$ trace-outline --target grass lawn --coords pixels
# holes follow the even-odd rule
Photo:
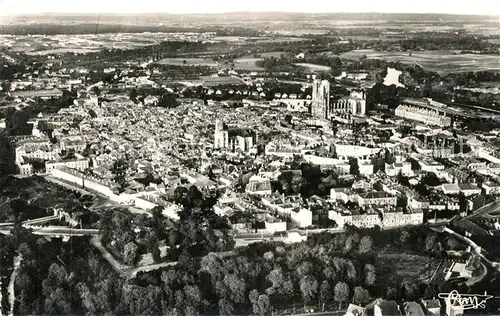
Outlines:
[[[375,263],[377,274],[377,283],[389,286],[396,284],[399,285],[404,280],[411,280],[417,283],[425,282],[429,282],[434,272],[437,268],[439,266],[440,260],[433,257],[411,254],[387,251],[383,251],[378,256]]]

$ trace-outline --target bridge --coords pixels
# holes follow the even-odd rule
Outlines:
[[[49,216],[35,219],[24,221],[21,223],[24,225],[30,225],[39,224],[56,220],[59,220],[61,216],[57,215],[52,215],[54,216]]]
[[[32,226],[29,228],[33,229],[33,233],[37,235],[54,237],[59,238],[63,237],[86,236],[99,236],[99,229],[77,229],[64,226],[52,226],[42,227]]]
[[[48,216],[30,220],[23,221],[22,223],[23,227],[24,225],[28,225],[39,224],[55,220],[59,220],[61,216],[57,215],[51,215],[53,216]],[[13,227],[14,225],[14,223],[9,222],[7,223],[0,223],[0,228],[3,227]]]
[[[32,229],[33,234],[43,236],[58,238],[66,238],[80,236],[99,236],[99,229],[78,229],[72,228],[65,226],[47,226],[47,227],[28,225],[23,225],[25,228]],[[6,235],[10,235],[13,226],[0,226],[0,233]]]

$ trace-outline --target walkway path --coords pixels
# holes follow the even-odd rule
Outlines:
[[[101,253],[104,258],[108,261],[116,273],[126,279],[132,279],[136,277],[139,272],[148,272],[163,268],[177,265],[177,262],[167,262],[149,265],[136,268],[122,263],[116,259],[102,243],[98,237],[92,237],[91,242]]]
[[[10,316],[14,315],[14,311],[15,301],[16,300],[15,295],[15,290],[14,285],[15,287],[15,281],[20,264],[22,259],[20,255],[19,255],[14,258],[14,260],[13,271],[11,275],[10,281],[8,287],[9,296],[10,310],[8,315]]]
[[[178,262],[177,261],[175,262],[167,262],[163,263],[155,264],[139,267],[130,272],[128,278],[131,279],[135,278],[139,272],[148,272],[152,271],[166,267],[176,266]]]
[[[481,282],[486,276],[488,272],[488,270],[484,263],[481,262],[481,265],[482,273],[479,275],[471,278],[465,283],[469,288],[477,283]]]
[[[101,241],[98,237],[94,236],[90,240],[93,246],[95,246],[101,253],[104,259],[106,259],[114,270],[123,277],[127,278],[131,272],[133,268],[127,265],[121,263],[116,259],[112,256],[112,255],[104,246]]]

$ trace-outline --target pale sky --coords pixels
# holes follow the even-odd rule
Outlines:
[[[491,15],[500,16],[500,0],[304,0],[186,0],[182,1],[170,0],[0,0],[0,15],[7,15],[23,13],[44,13],[48,12],[67,13],[144,13],[155,12],[178,13],[218,13],[240,11],[275,11],[316,13],[331,12],[368,12],[407,13],[441,13]]]

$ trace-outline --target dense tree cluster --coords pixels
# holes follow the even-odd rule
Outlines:
[[[15,254],[15,249],[12,236],[7,236],[0,233],[0,282],[2,285],[0,289],[1,293],[0,294],[1,299],[0,302],[0,309],[3,311],[7,311],[10,309],[8,288],[8,287],[4,285],[9,283],[13,267],[13,262]]]
[[[337,176],[333,171],[325,170],[321,170],[319,166],[308,163],[304,163],[296,162],[291,170],[282,170],[282,173],[278,177],[276,181],[271,184],[279,192],[287,194],[300,194],[306,198],[315,195],[322,196],[329,194],[329,190],[337,184]]]
[[[288,245],[280,243],[258,243],[226,253],[231,248],[223,245],[204,223],[193,221],[182,221],[178,224],[169,223],[155,210],[152,218],[124,217],[117,210],[108,212],[101,224],[115,231],[111,239],[122,246],[126,263],[133,263],[142,244],[135,242],[141,238],[119,237],[135,230],[128,223],[139,223],[146,235],[152,234],[156,240],[166,238],[170,247],[182,249],[176,266],[153,272],[139,274],[135,280],[126,281],[116,276],[85,237],[75,237],[66,243],[56,239],[50,241],[30,234],[19,226],[11,237],[3,237],[1,245],[7,271],[11,265],[15,249],[23,258],[16,281],[16,312],[20,314],[150,314],[193,315],[197,312],[226,315],[243,314],[269,315],[273,309],[307,306],[329,309],[345,308],[350,301],[362,305],[370,302],[373,296],[408,300],[432,294],[434,290],[411,280],[398,280],[379,282],[387,277],[377,264],[377,253],[388,247],[402,253],[428,254],[442,258],[446,249],[458,250],[463,248],[456,240],[431,231],[424,227],[390,230],[369,230],[349,229],[344,233],[311,235],[307,242]],[[203,257],[192,257],[201,252]]]
[[[80,217],[85,221],[89,220],[89,212],[84,209],[93,203],[90,196],[68,191],[47,183],[43,178],[35,177],[19,179],[12,176],[0,178],[0,222],[10,222],[21,221],[52,215],[52,208],[58,208],[71,214],[84,210]]]
[[[58,112],[61,108],[65,108],[73,104],[75,93],[68,91],[63,91],[63,96],[59,98],[52,98],[47,100],[38,98],[35,98],[35,103],[18,111],[14,108],[8,108],[3,111],[3,114],[6,119],[8,124],[7,131],[9,135],[27,135],[31,134],[32,126],[27,124],[27,121],[41,113],[45,113],[49,114]]]
[[[152,210],[152,216],[140,215],[134,215],[124,210],[109,210],[103,213],[98,225],[102,236],[102,242],[119,257],[129,264],[134,265],[141,255],[151,253],[155,262],[165,260],[176,261],[184,252],[194,256],[201,256],[210,252],[231,250],[234,246],[234,242],[225,230],[216,233],[211,224],[216,216],[212,212],[200,207],[199,212],[192,212],[187,215],[188,210],[180,213],[181,221],[173,222],[162,215],[163,210],[160,206]],[[162,259],[159,252],[160,242],[167,246],[167,256]]]

